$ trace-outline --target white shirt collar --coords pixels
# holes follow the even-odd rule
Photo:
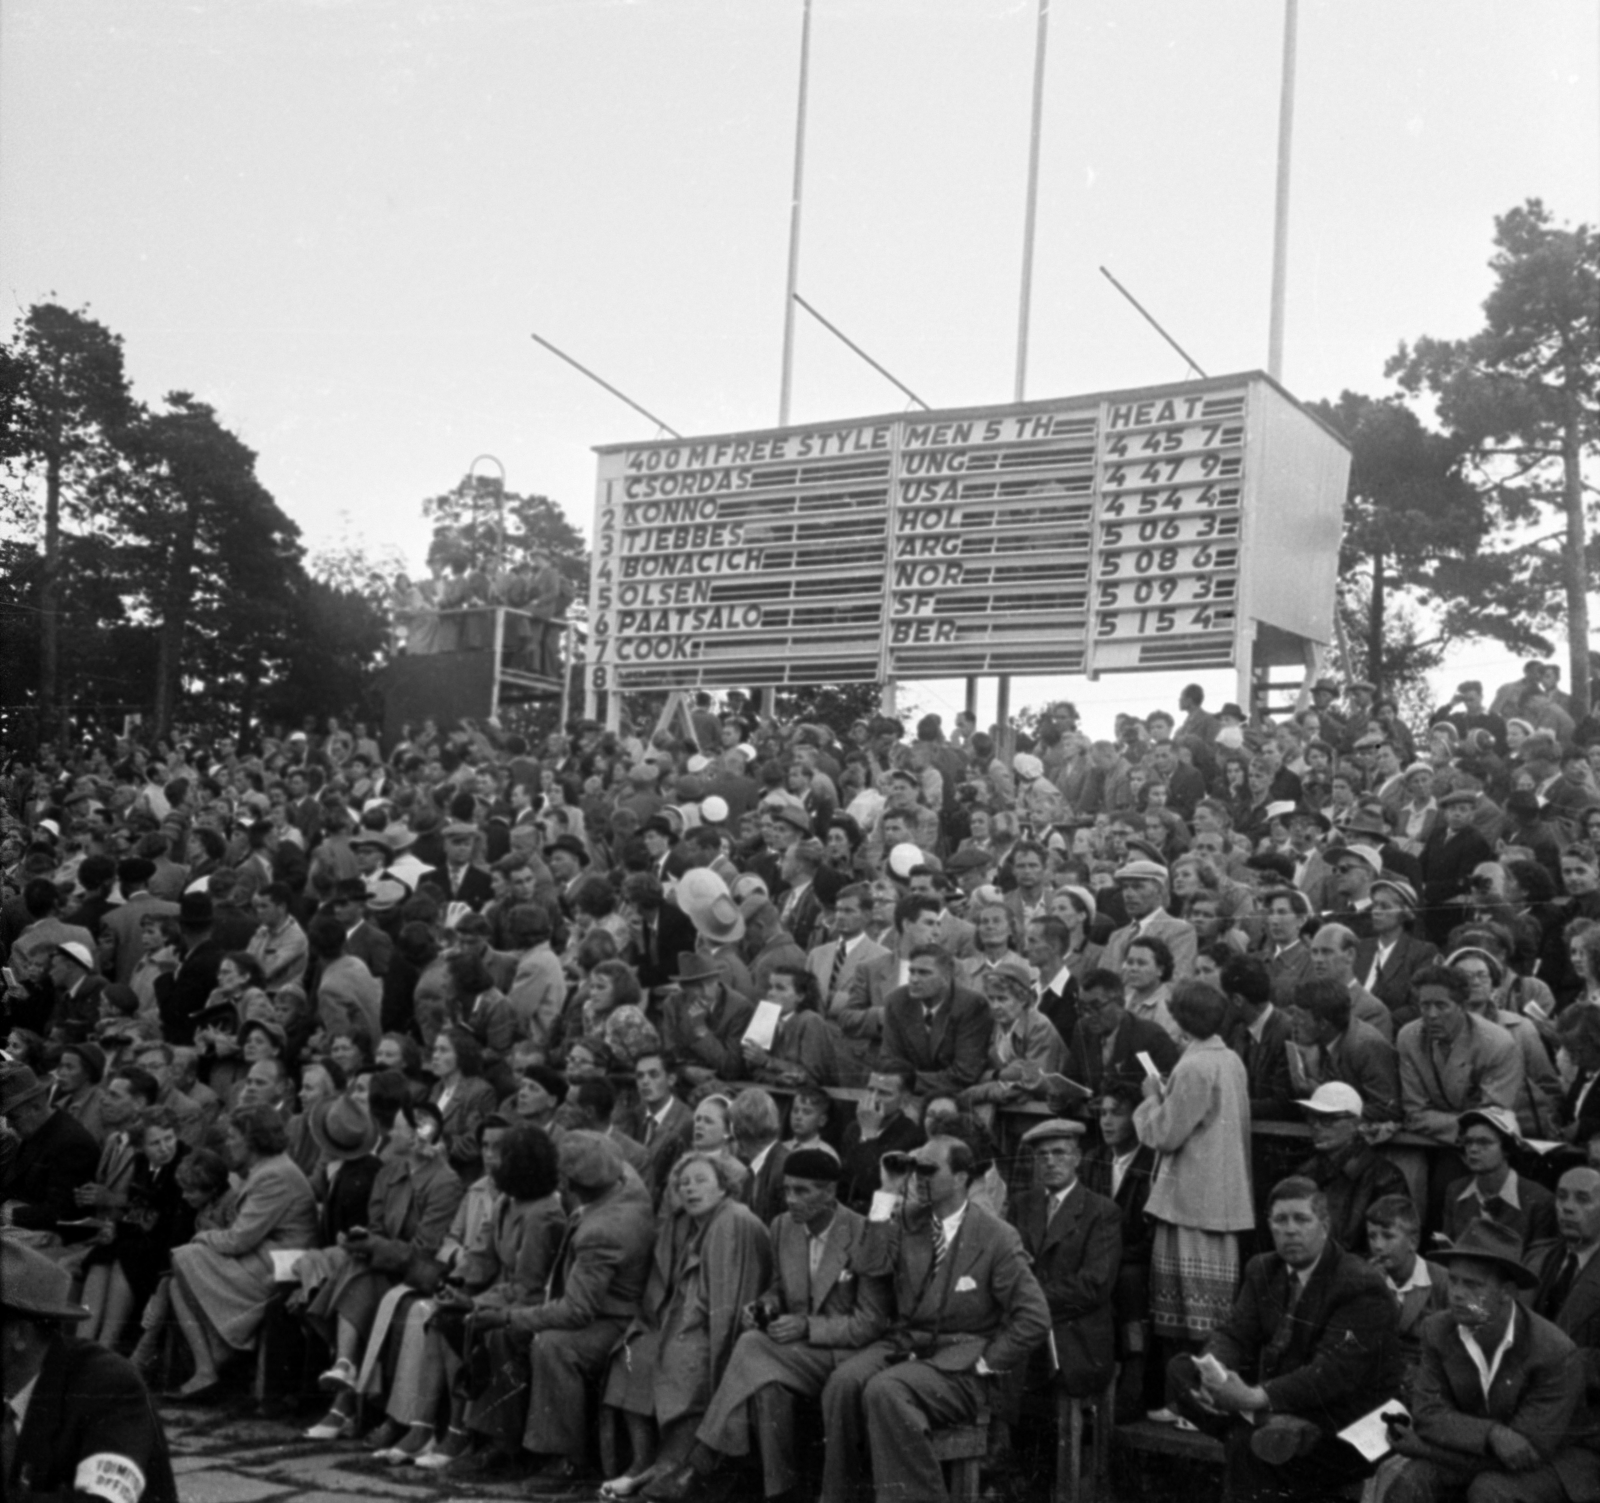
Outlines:
[[[33,1393],[38,1383],[39,1376],[37,1372],[9,1401],[15,1420],[16,1429],[19,1437],[24,1426],[26,1412]]]
[[[1504,1335],[1490,1358],[1486,1359],[1475,1335],[1465,1326],[1457,1327],[1463,1346],[1478,1372],[1485,1401],[1489,1400],[1491,1388],[1499,1367],[1514,1338],[1517,1316],[1517,1307],[1512,1303]]]
[[[1065,994],[1071,982],[1071,972],[1069,967],[1063,964],[1059,970],[1041,990],[1041,996],[1044,991],[1053,991],[1065,996]]]
[[[1515,1170],[1510,1170],[1505,1182],[1496,1194],[1510,1205],[1520,1209],[1518,1190],[1518,1176]],[[1459,1202],[1474,1199],[1481,1201],[1485,1199],[1473,1179],[1458,1198]]]
[[[1268,1022],[1274,1013],[1275,1009],[1274,1004],[1269,1001],[1255,1021],[1248,1024],[1246,1029],[1257,1043],[1261,1042]]]
[[[1391,1276],[1386,1273],[1385,1278],[1391,1289],[1398,1297],[1411,1291],[1419,1289],[1432,1290],[1432,1279],[1428,1264],[1419,1254],[1414,1262],[1412,1271],[1403,1285],[1396,1285]]]
[[[961,1226],[968,1208],[968,1202],[963,1201],[956,1211],[943,1220],[943,1226],[946,1248],[953,1246],[955,1238]]]
[[[752,1176],[758,1173],[777,1143],[769,1143],[748,1163],[748,1170]]]

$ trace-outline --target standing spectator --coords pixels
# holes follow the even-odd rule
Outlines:
[[[1172,1340],[1202,1340],[1228,1316],[1239,1271],[1238,1235],[1255,1224],[1250,1188],[1248,1079],[1243,1063],[1217,1035],[1226,1015],[1226,999],[1211,987],[1186,981],[1173,993],[1174,1018],[1189,1039],[1169,1079],[1148,1074],[1134,1124],[1140,1141],[1162,1153],[1146,1210],[1155,1222],[1151,1264],[1151,1304],[1157,1335]]]

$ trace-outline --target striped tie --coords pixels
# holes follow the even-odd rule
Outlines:
[[[948,1252],[948,1245],[942,1219],[935,1214],[930,1218],[930,1229],[932,1242],[933,1260],[932,1266],[934,1271],[938,1270]]]

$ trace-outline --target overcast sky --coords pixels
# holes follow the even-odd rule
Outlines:
[[[193,390],[258,452],[260,476],[314,547],[342,524],[422,559],[421,497],[453,486],[480,452],[503,460],[512,487],[551,494],[588,533],[596,444],[651,438],[653,427],[531,342],[537,329],[688,435],[776,422],[801,0],[0,0],[0,289],[13,311],[52,295],[120,332],[139,395]],[[1478,327],[1494,215],[1537,195],[1563,220],[1600,220],[1600,8],[1589,0],[1302,0],[1284,383],[1304,400],[1385,389],[1381,366],[1403,337],[1464,335]],[[1185,367],[1097,273],[1106,264],[1212,374],[1265,366],[1282,8],[1276,0],[1055,0],[1050,32],[1029,397],[1181,379]],[[933,406],[1008,401],[1012,390],[1035,0],[815,0],[801,292]],[[807,421],[899,410],[904,398],[801,314],[793,419]],[[1144,702],[1160,687],[1118,678],[1083,697]],[[1456,660],[1493,677],[1507,661],[1489,646]],[[952,709],[953,689],[916,687],[924,707]],[[1015,703],[1037,702],[1048,685],[1021,681]]]

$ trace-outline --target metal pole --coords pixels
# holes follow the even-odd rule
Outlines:
[[[893,384],[913,402],[924,410],[930,410],[927,403],[846,335],[800,294],[795,292],[792,299],[797,303],[866,363]]]
[[[778,424],[786,427],[790,420],[792,391],[795,324],[795,304],[797,291],[802,212],[805,141],[812,0],[803,0],[803,10],[790,225],[788,264],[784,316],[782,363]]]
[[[1039,0],[1026,198],[1024,237],[1014,387],[1014,401],[1025,399],[1028,349],[1042,118],[1050,0]]]
[[[571,356],[535,331],[530,337],[608,392],[648,419],[659,428],[678,440],[682,437],[676,430]]]
[[[1285,10],[1278,147],[1271,302],[1269,332],[1268,373],[1275,380],[1282,381],[1290,189],[1298,9],[1298,0],[1285,0]]]

